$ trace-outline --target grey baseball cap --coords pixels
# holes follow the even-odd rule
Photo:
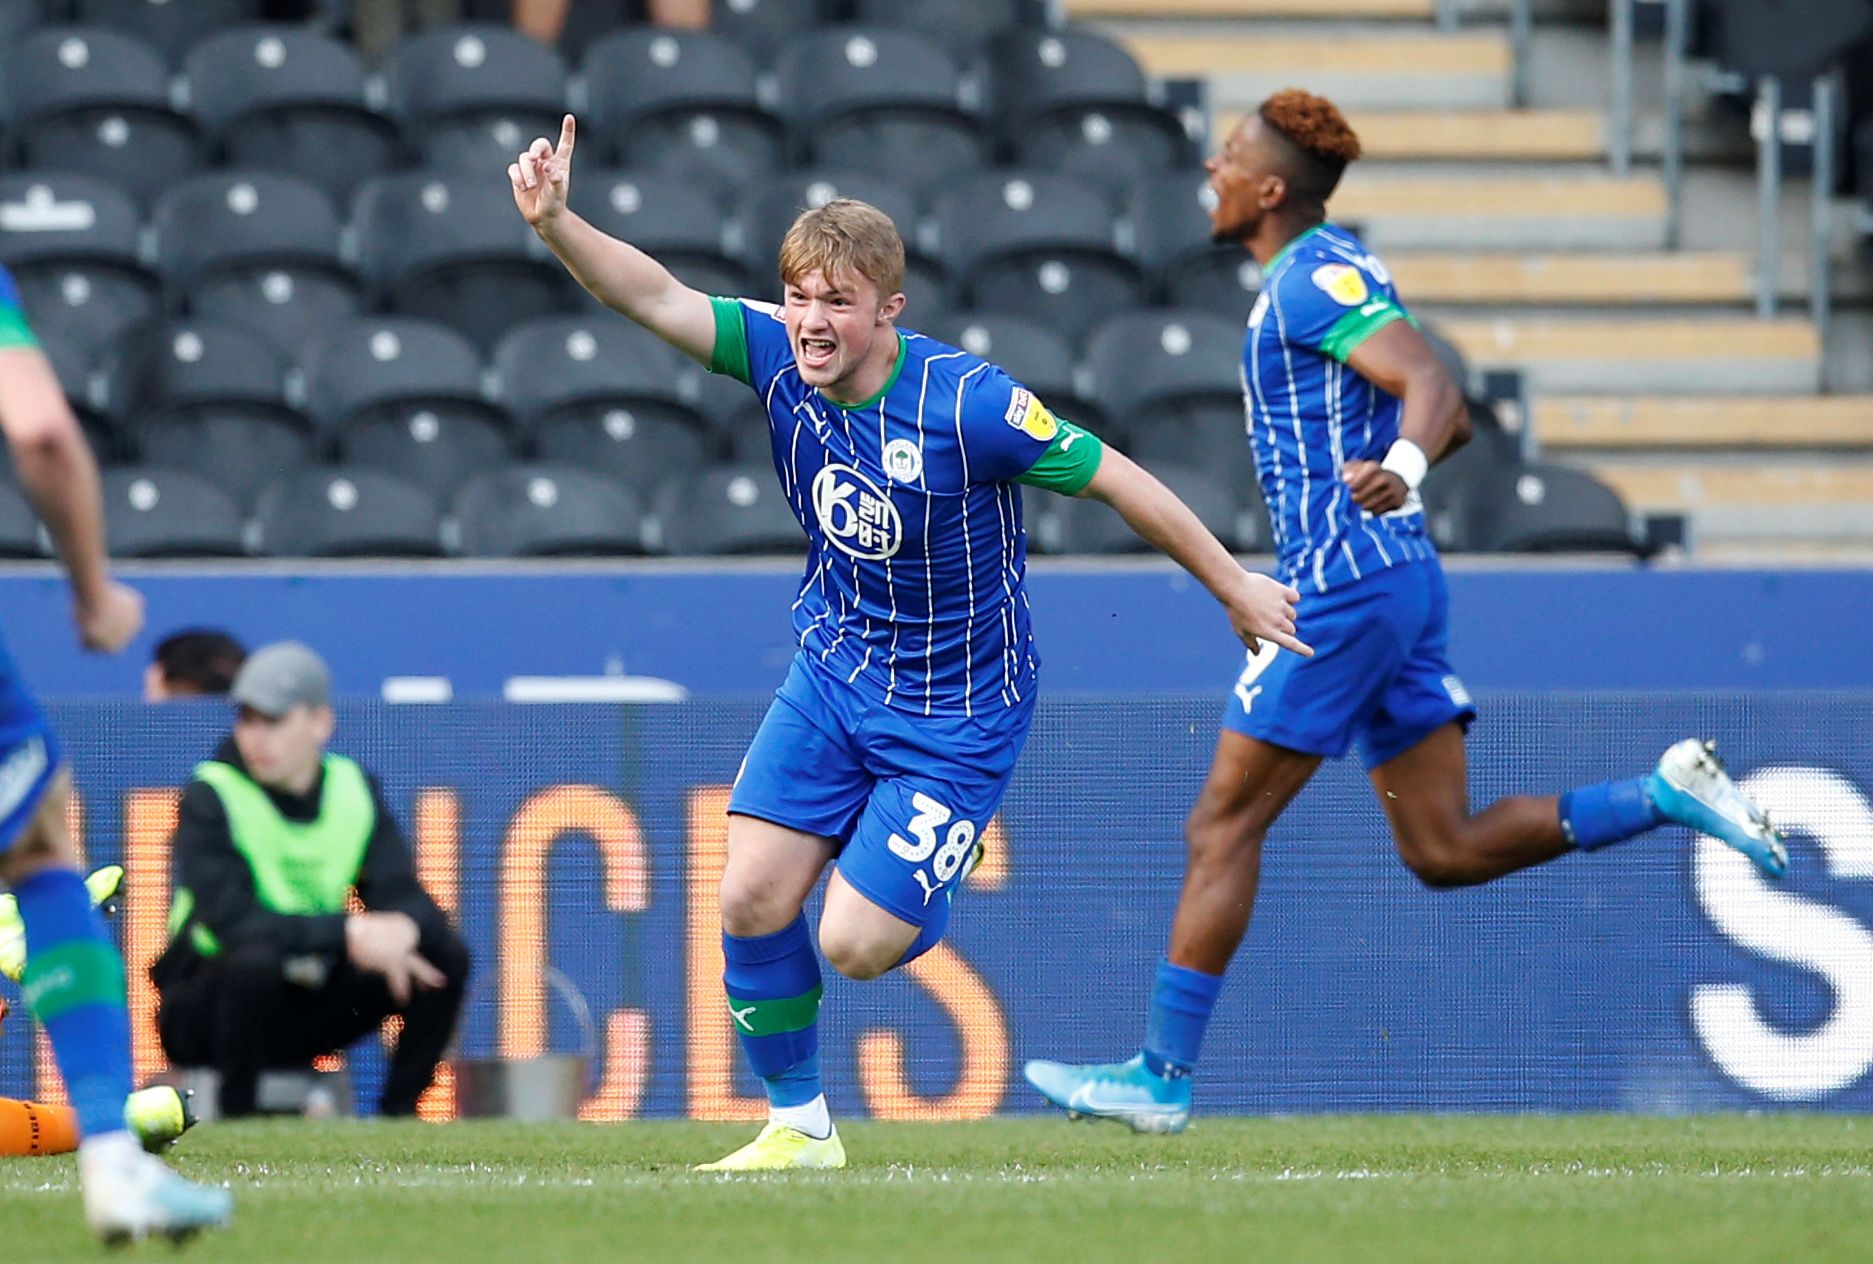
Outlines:
[[[331,700],[331,679],[328,667],[317,653],[302,643],[289,641],[271,644],[257,650],[248,657],[233,683],[231,695],[236,702],[272,717],[284,715],[295,706],[326,706]]]

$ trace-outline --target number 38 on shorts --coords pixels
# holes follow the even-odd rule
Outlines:
[[[976,824],[969,820],[956,818],[950,807],[920,791],[912,794],[911,805],[914,812],[907,825],[909,840],[895,831],[888,837],[887,846],[893,855],[915,867],[912,873],[922,891],[925,905],[971,868],[979,853]]]

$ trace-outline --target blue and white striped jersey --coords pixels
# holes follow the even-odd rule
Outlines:
[[[857,405],[841,406],[802,382],[778,307],[746,300],[715,299],[716,343],[710,368],[746,381],[764,401],[781,488],[807,535],[810,552],[792,620],[802,648],[827,668],[889,706],[923,715],[972,716],[1013,707],[1033,696],[1037,667],[1025,581],[1026,545],[1019,480],[1070,493],[1083,489],[1098,465],[1098,439],[1055,417],[995,364],[910,331],[899,331],[899,355],[893,374],[880,394]]]
[[[1329,223],[1315,227],[1289,243],[1266,267],[1261,295],[1249,318],[1243,358],[1243,382],[1249,439],[1272,524],[1282,578],[1302,590],[1323,593],[1381,569],[1436,557],[1416,492],[1401,509],[1378,517],[1358,508],[1339,477],[1347,460],[1381,460],[1398,434],[1402,403],[1346,366],[1346,360],[1365,339],[1394,320],[1410,318],[1382,264],[1349,231]]]

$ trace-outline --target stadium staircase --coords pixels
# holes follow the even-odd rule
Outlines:
[[[1505,24],[1481,14],[1449,33],[1435,27],[1431,0],[1066,0],[1066,14],[1123,38],[1151,75],[1203,80],[1218,138],[1270,91],[1298,85],[1336,99],[1361,135],[1367,154],[1332,203],[1336,217],[1358,226],[1391,268],[1405,297],[1459,347],[1473,369],[1516,368],[1525,376],[1533,438],[1545,454],[1583,461],[1639,511],[1686,513],[1700,554],[1785,556],[1863,547],[1873,527],[1873,393],[1873,357],[1851,346],[1868,338],[1864,315],[1848,315],[1826,350],[1802,303],[1807,237],[1792,197],[1780,281],[1788,315],[1765,321],[1754,316],[1754,193],[1747,152],[1692,148],[1683,249],[1667,249],[1667,196],[1654,164],[1640,160],[1625,179],[1609,174],[1607,112],[1563,103],[1602,101],[1607,61],[1604,26],[1537,30],[1534,108],[1512,107],[1513,57]],[[1849,302],[1867,298],[1864,273],[1837,267],[1837,288]],[[1823,395],[1825,357],[1836,391]]]

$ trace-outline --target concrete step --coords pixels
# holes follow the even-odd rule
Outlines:
[[[1384,259],[1407,302],[1446,304],[1662,305],[1741,304],[1752,300],[1753,261],[1745,254],[1724,252],[1629,254],[1403,252],[1387,254]]]
[[[1398,175],[1379,168],[1352,168],[1328,205],[1335,220],[1358,225],[1374,250],[1425,249],[1473,251],[1502,250],[1648,250],[1664,245],[1666,201],[1663,185],[1653,177],[1614,178],[1597,174],[1516,175]]]
[[[1213,110],[1241,113],[1282,88],[1299,86],[1328,97],[1345,109],[1506,109],[1512,54],[1506,36],[1491,31],[1441,35],[1436,32],[1357,27],[1342,31],[1281,31],[1247,35],[1229,26],[1188,32],[1153,26],[1149,30],[1125,28],[1118,32],[1149,74],[1160,77],[1209,79]]]
[[[1065,11],[1070,20],[1092,19],[1158,21],[1170,19],[1289,19],[1323,20],[1344,19],[1433,20],[1434,0],[1065,0]]]
[[[1549,396],[1536,401],[1533,408],[1534,435],[1545,449],[1672,449],[1683,448],[1873,449],[1873,396],[1741,396],[1728,398],[1589,396]]]
[[[1349,119],[1360,137],[1367,160],[1562,161],[1599,161],[1606,153],[1605,117],[1594,110],[1416,110],[1387,112],[1357,112]]]
[[[1813,393],[1819,389],[1820,343],[1814,325],[1800,319],[1757,320],[1744,317],[1467,319],[1457,315],[1446,317],[1420,309],[1464,354],[1474,368],[1521,368],[1535,393],[1631,392],[1643,394],[1718,394]]]
[[[1694,546],[1731,541],[1788,538],[1815,541],[1862,539],[1873,529],[1873,461],[1841,462],[1838,458],[1769,460],[1756,456],[1728,460],[1716,458],[1688,462],[1679,456],[1663,461],[1605,461],[1593,463],[1594,473],[1615,488],[1636,512],[1682,512],[1690,518]]]

